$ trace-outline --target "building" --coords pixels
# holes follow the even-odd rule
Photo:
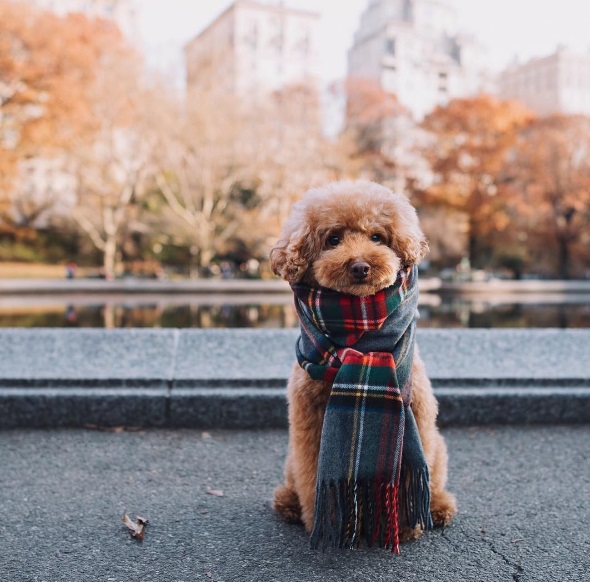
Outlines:
[[[140,33],[139,16],[135,0],[19,0],[27,3],[35,5],[43,9],[48,10],[60,15],[76,12],[82,13],[91,18],[101,18],[114,21],[129,41],[137,45],[140,38]]]
[[[297,84],[316,84],[318,80],[316,34],[319,13],[289,8],[280,3],[265,4],[249,0],[237,0],[185,46],[185,54],[188,90],[216,87],[242,97],[254,97]]]
[[[586,54],[575,53],[564,47],[559,47],[552,55],[532,59],[522,64],[514,63],[500,74],[498,84],[500,98],[518,100],[541,116],[556,113],[590,115],[590,52]]]
[[[472,96],[487,87],[488,79],[484,65],[485,50],[472,38],[458,32],[454,0],[369,0],[348,55],[348,73],[351,78],[374,80],[385,90],[395,93],[401,104],[406,107],[416,120],[420,120],[436,106],[444,104],[453,98]]]

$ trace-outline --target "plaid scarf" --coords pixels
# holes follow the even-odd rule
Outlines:
[[[395,284],[370,296],[361,297],[343,294],[324,288],[314,288],[299,284],[293,286],[301,331],[296,347],[298,361],[312,378],[333,383],[324,419],[317,472],[315,519],[311,539],[311,548],[325,547],[355,548],[363,537],[369,546],[376,543],[399,554],[399,530],[401,526],[432,528],[428,470],[415,420],[411,409],[412,369],[418,294],[416,266],[399,271]]]

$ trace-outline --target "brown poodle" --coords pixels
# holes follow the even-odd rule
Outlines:
[[[421,262],[428,249],[414,209],[405,197],[375,183],[366,181],[345,181],[308,191],[294,207],[285,224],[279,241],[271,253],[271,264],[274,272],[292,284],[301,282],[311,286],[322,286],[341,292],[360,296],[371,295],[393,284],[400,268]],[[274,494],[274,509],[289,522],[303,522],[308,533],[313,529],[316,477],[323,419],[331,388],[330,384],[312,379],[299,365],[295,365],[288,387],[290,433],[284,483],[277,487]],[[456,512],[456,500],[445,488],[447,477],[447,456],[446,445],[436,426],[438,407],[424,365],[416,348],[413,367],[412,409],[416,420],[430,473],[431,513],[435,526],[446,526]],[[402,531],[402,540],[418,536],[422,530]]]

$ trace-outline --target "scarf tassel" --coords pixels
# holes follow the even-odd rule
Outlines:
[[[323,482],[317,487],[314,528],[310,540],[310,548],[324,550],[328,547],[339,549],[355,549],[364,540],[368,547],[376,545],[399,555],[399,537],[400,527],[432,529],[432,522],[430,511],[430,494],[427,468],[411,471],[402,468],[399,487],[393,483],[350,481],[344,480],[329,483]]]
[[[400,518],[401,525],[413,529],[419,527],[424,530],[433,529],[433,524],[430,509],[430,498],[429,475],[428,469],[426,466],[418,468],[408,469],[407,465],[402,463],[400,479],[400,494],[399,498]]]

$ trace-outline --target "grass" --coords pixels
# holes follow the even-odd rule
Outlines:
[[[0,279],[7,279],[11,278],[18,279],[61,279],[65,278],[65,265],[53,265],[38,263],[0,262]]]

